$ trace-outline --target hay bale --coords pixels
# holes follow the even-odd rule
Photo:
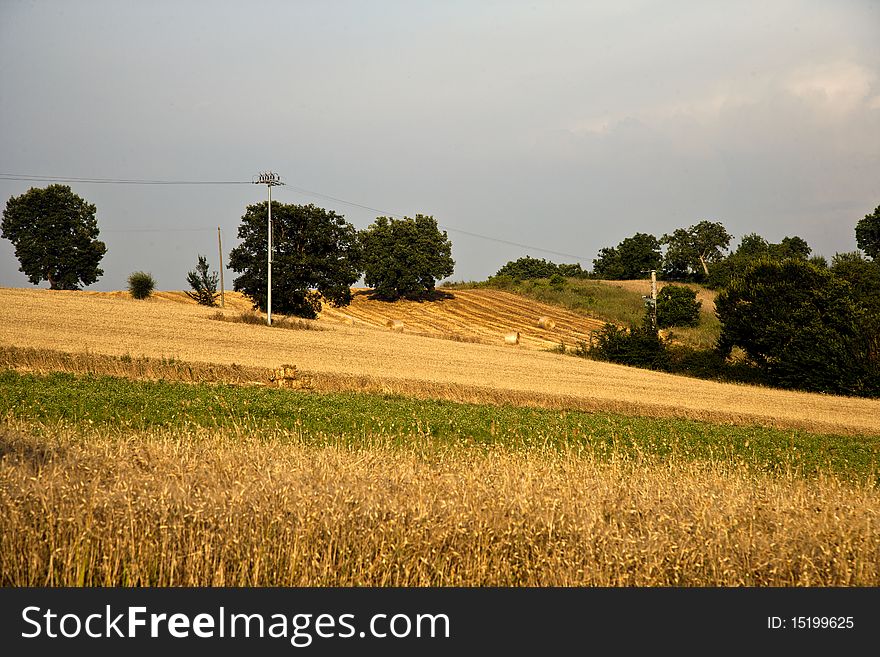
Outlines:
[[[284,364],[273,370],[269,378],[271,382],[275,382],[280,387],[284,387],[290,385],[290,382],[297,380],[298,375],[296,366]]]
[[[341,314],[340,321],[345,324],[349,325],[353,325],[354,323],[354,319],[350,316],[345,314]]]
[[[507,333],[504,337],[505,343],[510,344],[520,344],[520,332],[515,332],[513,333]]]
[[[540,328],[547,330],[551,330],[555,328],[555,324],[554,320],[547,316],[543,316],[538,319],[537,324]]]
[[[390,329],[397,332],[402,332],[404,329],[404,325],[402,321],[389,319],[386,322],[386,326]]]

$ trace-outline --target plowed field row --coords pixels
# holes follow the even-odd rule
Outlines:
[[[342,309],[324,308],[321,319],[342,320],[347,316],[360,323],[385,328],[387,320],[401,320],[404,324],[404,332],[443,336],[455,335],[501,345],[506,334],[520,332],[520,344],[532,348],[545,349],[563,342],[569,345],[589,339],[590,331],[601,328],[603,321],[582,316],[564,309],[537,302],[528,301],[514,294],[495,290],[455,290],[452,298],[431,302],[400,301],[391,303],[369,299],[365,294],[357,294],[351,305]],[[551,330],[543,329],[536,324],[541,316],[551,317],[556,326]]]

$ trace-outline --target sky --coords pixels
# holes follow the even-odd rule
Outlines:
[[[263,169],[278,172],[287,185],[273,189],[273,201],[314,204],[334,210],[361,230],[380,215],[432,214],[453,242],[454,280],[484,280],[507,261],[528,255],[590,267],[598,251],[640,231],[659,236],[704,220],[720,221],[736,239],[754,231],[773,242],[798,234],[824,256],[855,249],[854,224],[880,204],[880,4],[867,0],[522,2],[510,1],[359,2],[35,1],[0,0],[0,174],[53,177],[187,181],[250,181]],[[221,228],[226,262],[246,206],[266,199],[264,185],[122,185],[73,182],[71,189],[97,207],[97,220],[108,251],[101,264],[104,274],[90,290],[124,289],[131,271],[150,271],[161,289],[183,289],[200,253],[217,268],[217,227]],[[0,287],[29,286],[8,240],[0,239]],[[49,183],[0,179],[0,202],[5,200]],[[236,274],[226,270],[227,288]]]

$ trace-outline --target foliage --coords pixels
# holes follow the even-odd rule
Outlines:
[[[857,223],[855,231],[857,243],[858,247],[874,260],[880,260],[880,206],[877,206],[872,214],[867,215]]]
[[[668,365],[668,356],[665,345],[653,326],[650,314],[646,314],[640,326],[631,323],[629,330],[607,323],[596,334],[596,342],[592,349],[591,353],[600,359],[622,364],[651,369],[666,369]]]
[[[677,229],[671,234],[665,234],[659,242],[668,247],[663,260],[664,277],[668,279],[682,279],[690,276],[700,279],[708,277],[709,273],[708,264],[721,262],[732,238],[720,222],[712,222],[704,220],[686,229]]]
[[[812,250],[805,240],[797,236],[786,237],[779,243],[770,243],[756,233],[744,235],[738,248],[730,256],[715,264],[711,270],[707,280],[707,285],[715,289],[727,286],[733,278],[743,275],[748,268],[756,261],[762,258],[780,261],[787,259],[808,260]],[[821,266],[823,261],[817,260],[814,264]]]
[[[568,278],[587,278],[590,274],[583,270],[579,263],[571,264],[558,264],[542,259],[525,256],[514,261],[510,261],[500,268],[492,278],[503,276],[509,277],[514,280],[548,279],[555,274]]]
[[[701,302],[696,300],[696,291],[688,287],[679,285],[665,285],[657,295],[657,319],[659,328],[666,328],[676,326],[697,326],[699,323]]]
[[[753,264],[741,278],[736,278],[716,298],[716,310],[722,325],[719,349],[726,354],[735,346],[741,347],[750,359],[774,385],[833,393],[871,395],[880,394],[880,364],[878,360],[876,327],[872,328],[865,321],[865,310],[860,305],[852,285],[830,272],[800,260],[777,261],[762,259]]]
[[[106,245],[97,239],[99,231],[95,217],[96,207],[72,192],[70,186],[54,184],[43,189],[33,188],[19,197],[9,197],[3,215],[1,236],[13,242],[16,257],[20,263],[20,269],[32,284],[37,285],[42,281],[48,281],[52,289],[75,290],[95,282],[104,272],[98,266],[106,251]]]
[[[142,300],[150,297],[156,286],[156,281],[149,272],[138,271],[131,274],[128,278],[128,289],[131,295],[135,299]]]
[[[187,279],[192,291],[186,291],[187,295],[201,305],[212,307],[216,305],[216,300],[218,296],[217,289],[217,285],[219,277],[217,273],[209,274],[209,267],[205,256],[199,255],[196,270],[188,272]]]
[[[434,291],[436,280],[453,274],[452,244],[445,231],[441,232],[432,216],[416,214],[415,218],[405,217],[401,220],[380,216],[359,236],[366,285],[374,289],[374,295],[378,298],[392,301],[405,296],[420,296]]]
[[[561,292],[565,287],[567,283],[566,278],[557,272],[550,277],[549,282],[550,287],[556,291]]]
[[[314,319],[320,310],[322,297],[335,306],[348,305],[351,300],[351,286],[360,276],[360,259],[356,229],[341,216],[314,205],[283,204],[272,202],[273,252],[272,285],[274,311]],[[255,308],[267,311],[267,201],[248,206],[238,230],[238,237],[243,241],[230,252],[229,268],[241,275],[234,280],[234,290],[242,292],[252,300]]]
[[[659,268],[661,262],[660,243],[655,236],[643,233],[637,233],[631,237],[624,239],[615,248],[604,248],[600,250],[597,258],[593,262],[593,275],[608,279],[636,279],[645,278],[648,271]]]

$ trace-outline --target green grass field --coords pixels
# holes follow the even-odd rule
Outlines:
[[[183,432],[202,428],[293,435],[307,444],[362,446],[377,438],[409,448],[421,445],[429,452],[445,447],[496,447],[508,450],[552,449],[588,452],[599,457],[635,456],[689,461],[704,460],[744,465],[755,471],[813,476],[823,474],[862,484],[876,482],[880,451],[880,437],[847,437],[759,427],[741,427],[682,420],[629,417],[602,413],[571,412],[419,400],[402,397],[347,393],[334,394],[238,386],[135,381],[118,378],[54,374],[43,376],[3,371],[0,375],[0,417],[31,423],[138,430],[160,428]]]

